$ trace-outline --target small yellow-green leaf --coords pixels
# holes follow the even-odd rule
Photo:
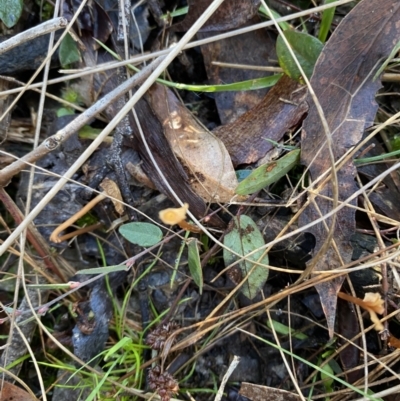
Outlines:
[[[262,234],[253,220],[249,216],[242,215],[233,219],[233,228],[224,238],[224,245],[229,249],[224,249],[223,254],[225,265],[227,266],[237,261],[239,257],[228,250],[233,251],[240,255],[245,256],[266,244]],[[268,277],[269,270],[267,267],[256,265],[252,262],[256,261],[265,265],[269,264],[268,255],[262,256],[265,250],[260,250],[249,256],[238,264],[241,270],[243,278],[250,274],[247,280],[242,286],[241,291],[248,299],[253,299],[264,285]]]
[[[277,321],[273,320],[269,320],[267,321],[267,325],[270,329],[271,328],[273,327],[276,332],[280,334],[287,335],[291,335],[295,338],[299,340],[305,340],[309,337],[305,334],[300,332],[296,334],[296,331],[285,325]]]
[[[198,246],[196,238],[191,238],[187,240],[188,250],[188,264],[191,275],[194,281],[198,285],[200,294],[202,294],[203,282],[203,277]]]
[[[147,247],[157,244],[162,238],[162,232],[160,228],[154,224],[142,222],[131,222],[123,225],[119,227],[119,231],[122,236],[132,243],[142,246]]]
[[[254,170],[249,176],[239,183],[236,189],[236,193],[239,195],[247,195],[255,192],[275,182],[286,175],[290,170],[298,164],[300,156],[300,150],[297,149],[290,152],[281,158],[273,162],[261,166]]]
[[[321,380],[325,381],[323,382],[325,389],[327,393],[333,392],[333,387],[334,379],[331,378],[331,375],[334,375],[334,372],[332,368],[329,363],[327,363],[321,367],[322,371],[321,372]]]
[[[283,33],[307,77],[310,78],[317,60],[323,48],[323,44],[316,38],[308,34],[290,30],[288,30]],[[280,66],[288,76],[296,80],[301,80],[301,74],[290,52],[281,36],[279,36],[276,45],[276,50]]]

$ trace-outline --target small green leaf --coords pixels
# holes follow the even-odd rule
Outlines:
[[[270,328],[274,327],[274,329],[277,333],[285,335],[291,335],[295,338],[299,340],[305,340],[309,337],[305,334],[300,332],[296,334],[296,331],[281,323],[277,321],[273,320],[268,320],[266,325]]]
[[[193,238],[189,238],[187,242],[188,248],[188,264],[191,275],[194,281],[198,285],[200,294],[202,294],[203,282],[203,274],[200,259],[199,250],[197,242],[197,239]]]
[[[253,193],[275,182],[284,176],[294,167],[298,164],[300,157],[300,150],[297,149],[290,152],[281,158],[273,162],[261,166],[256,169],[236,187],[236,193],[239,195],[245,195]]]
[[[323,44],[316,38],[308,34],[290,30],[286,30],[284,34],[291,48],[305,73],[308,78],[311,77],[315,64],[323,48]],[[301,74],[294,60],[281,36],[279,36],[276,45],[276,50],[280,66],[288,76],[296,80],[301,80]]]
[[[75,111],[73,109],[65,107],[62,107],[58,109],[56,115],[57,113],[57,117],[61,117],[69,115],[74,115],[75,113]]]
[[[272,19],[270,15],[270,11],[274,19],[278,19],[282,17],[281,16],[279,13],[272,9],[267,10],[264,6],[265,5],[261,5],[259,9],[259,12],[264,15],[269,19]],[[278,22],[279,25],[283,31],[290,29],[291,29],[291,25],[289,23],[285,22]]]
[[[60,64],[64,67],[70,64],[78,61],[81,59],[77,44],[73,39],[70,34],[67,34],[62,41],[60,45],[59,54],[59,56]]]
[[[85,139],[89,139],[94,140],[102,131],[102,129],[94,128],[89,125],[86,125],[80,129],[78,134],[79,136],[79,138]]]
[[[225,265],[227,266],[237,261],[239,257],[230,252],[229,249],[235,252],[240,255],[244,256],[261,247],[265,244],[263,236],[254,222],[249,216],[242,215],[233,219],[233,229],[224,238],[224,244],[228,249],[224,249],[223,254]],[[264,285],[268,277],[269,269],[260,265],[256,265],[251,261],[256,261],[265,265],[269,263],[268,255],[266,255],[259,261],[265,250],[260,250],[251,255],[245,260],[242,261],[238,264],[242,272],[243,278],[251,271],[247,281],[243,285],[241,291],[248,299],[253,299]]]
[[[0,18],[6,26],[8,28],[12,28],[18,21],[22,13],[23,7],[23,0],[0,0]]]
[[[321,366],[322,371],[321,372],[321,380],[325,381],[323,382],[325,389],[327,393],[333,392],[333,387],[332,387],[335,380],[330,377],[335,374],[329,362],[323,366]]]
[[[123,225],[119,227],[120,234],[130,242],[138,245],[146,247],[151,246],[157,244],[161,240],[163,235],[161,229],[157,226],[153,224],[149,223],[141,222],[131,222]]]
[[[108,266],[95,268],[83,269],[78,271],[77,273],[80,274],[101,274],[106,273],[106,274],[118,271],[126,271],[130,268],[125,265],[115,265],[113,266]]]

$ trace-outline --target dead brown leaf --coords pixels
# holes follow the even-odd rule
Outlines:
[[[341,22],[326,45],[318,60],[311,80],[311,84],[321,105],[331,133],[335,160],[340,159],[349,149],[360,141],[365,128],[372,124],[378,107],[373,97],[380,86],[380,81],[373,81],[373,76],[382,58],[387,57],[400,37],[400,4],[397,0],[374,1],[361,1]],[[302,140],[302,163],[309,167],[311,179],[315,180],[330,168],[329,155],[321,119],[311,97],[307,100],[310,106],[309,114],[303,125]],[[352,251],[349,238],[355,232],[355,209],[343,208],[337,214],[337,221],[334,230],[334,240],[337,251],[332,243],[326,253],[315,262],[310,262],[316,270],[333,270],[351,261]],[[333,336],[337,300],[336,296],[343,282],[343,277],[316,285],[326,317],[330,335]],[[344,201],[358,189],[354,180],[355,168],[350,160],[337,172],[339,201]],[[300,217],[299,225],[304,226],[329,212],[332,208],[332,202],[317,196]],[[327,235],[327,230],[324,224],[316,224],[309,230],[316,238],[316,253],[321,249]],[[333,189],[330,182],[320,191],[322,195],[332,198]],[[326,223],[329,228],[332,224],[332,219],[327,219]],[[356,205],[356,199],[351,204]]]
[[[5,401],[33,401],[37,400],[37,399],[24,390],[17,386],[13,384],[3,380],[1,384],[0,396],[0,400]]]
[[[272,143],[266,140],[268,138],[278,142],[288,130],[299,123],[307,111],[308,106],[304,99],[306,94],[306,90],[299,90],[301,87],[298,83],[287,76],[283,76],[279,81],[257,105],[241,116],[234,122],[217,128],[214,132],[223,142],[227,148],[235,166],[242,164],[249,164],[254,163],[263,157],[269,151],[275,146]]]
[[[231,83],[255,79],[271,75],[270,73],[248,69],[233,69],[213,64],[214,61],[225,63],[264,66],[270,65],[269,59],[276,58],[275,54],[275,44],[276,38],[274,34],[266,30],[259,30],[229,38],[208,44],[201,47],[208,78],[210,84],[222,84]],[[222,124],[226,124],[234,122],[237,118],[257,105],[268,91],[268,87],[260,90],[242,91],[216,92],[214,95],[220,119]],[[256,16],[245,25],[255,24],[260,22],[259,17]],[[199,33],[197,36],[202,39],[213,35],[209,33]]]
[[[201,197],[195,193],[191,187],[189,176],[175,155],[163,131],[163,126],[152,106],[152,98],[150,94],[145,98],[148,99],[139,101],[135,108],[140,124],[140,130],[134,121],[132,127],[135,139],[132,144],[138,152],[143,162],[142,166],[144,171],[154,184],[159,191],[165,194],[178,205],[175,197],[172,192],[173,190],[180,200],[189,204],[189,209],[196,217],[201,218],[207,214],[207,206]],[[224,227],[225,223],[216,215],[212,215],[208,221],[210,225]],[[153,158],[164,176],[165,180],[160,174],[160,172],[153,161]],[[143,132],[147,145],[143,141],[141,131]]]
[[[154,85],[150,92],[150,96],[153,108],[162,124],[165,135],[175,155],[181,163],[189,177],[189,182],[194,191],[206,202],[229,202],[235,195],[235,189],[238,183],[230,157],[223,143],[216,137],[197,122],[189,110],[185,108],[168,88],[160,85]]]
[[[248,398],[253,401],[296,401],[300,400],[299,395],[290,392],[282,389],[265,386],[258,385],[250,383],[242,382],[239,394],[243,396]]]
[[[258,7],[260,3],[260,0],[225,0],[223,6],[219,7],[203,26],[199,32],[219,31],[223,31],[237,28],[245,23],[258,13]],[[212,2],[212,0],[188,0],[189,10],[185,18],[182,22],[177,24],[172,27],[175,31],[184,31],[190,28]]]

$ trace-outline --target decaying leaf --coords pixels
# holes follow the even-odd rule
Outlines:
[[[3,380],[1,384],[0,395],[0,400],[9,401],[13,400],[16,401],[34,401],[38,399],[19,387],[15,385],[4,380]]]
[[[265,29],[260,29],[233,37],[203,45],[201,49],[208,78],[210,84],[225,84],[252,80],[270,75],[272,73],[247,69],[234,69],[216,65],[214,62],[237,64],[260,65],[265,66],[270,63],[270,59],[275,57],[275,34]],[[197,34],[199,39],[205,38],[227,30],[255,24],[259,22],[258,10],[259,0],[225,0],[224,4],[216,11]],[[265,95],[269,89],[260,89],[253,91],[240,91],[216,93],[214,95],[220,119],[223,124],[231,123],[238,117],[258,104]],[[176,29],[190,26],[212,1],[208,0],[191,0],[189,4],[189,12],[182,24],[177,24]]]
[[[343,338],[354,341],[356,345],[360,346],[361,340],[360,338],[353,340],[360,332],[360,328],[354,305],[339,299],[338,302],[338,310],[337,314],[338,324],[338,332]],[[360,349],[351,343],[349,343],[345,348],[340,351],[339,355],[342,366],[346,376],[346,381],[352,384],[362,377],[364,372],[361,369],[357,370],[353,370],[360,362]]]
[[[242,164],[249,164],[254,163],[266,155],[265,154],[273,148],[273,144],[265,139],[269,138],[275,141],[279,141],[289,129],[298,125],[309,108],[305,100],[306,91],[295,81],[284,75],[279,81],[257,105],[241,116],[235,122],[219,127],[213,131],[224,143],[227,148],[235,166]]]
[[[243,396],[248,398],[253,401],[297,401],[301,399],[299,395],[290,392],[282,389],[272,387],[257,385],[256,384],[243,382],[241,385],[240,391],[239,393]]]
[[[123,201],[122,197],[121,192],[116,182],[108,178],[106,178],[100,183],[100,187],[103,189],[105,193],[115,199],[111,199],[113,203],[114,207],[118,214],[122,215],[123,214],[125,209],[123,204],[121,202]]]
[[[152,106],[163,126],[165,135],[173,151],[189,176],[191,188],[206,202],[229,202],[235,194],[234,190],[238,184],[235,172],[229,155],[223,143],[199,124],[169,89],[160,85],[154,85],[151,90]]]
[[[271,75],[271,72],[258,71],[250,69],[234,69],[216,65],[215,66],[214,62],[251,65],[260,65],[265,66],[269,65],[271,58],[275,58],[275,35],[269,31],[265,30],[258,30],[204,45],[201,49],[208,78],[210,84],[222,84],[240,82],[265,77]],[[232,123],[239,117],[246,112],[257,106],[267,93],[269,89],[258,89],[260,90],[225,92],[215,93],[214,96],[218,111],[219,116],[222,124],[228,124]],[[216,33],[197,33],[199,38],[205,38],[213,35]],[[248,24],[255,24],[259,22],[259,17],[255,16]]]
[[[233,219],[233,228],[224,238],[224,245],[229,249],[224,249],[223,254],[224,261],[226,266],[230,265],[240,258],[227,250],[230,249],[238,254],[245,256],[255,250],[261,247],[265,244],[263,236],[254,221],[248,216],[242,215]],[[247,298],[252,299],[256,296],[267,280],[269,271],[267,267],[253,264],[252,261],[256,261],[265,265],[269,263],[268,255],[262,257],[264,250],[261,250],[251,255],[245,260],[239,263],[243,278],[250,274],[247,280],[242,286],[241,291]]]
[[[189,183],[189,177],[173,152],[163,132],[163,128],[161,122],[151,107],[152,98],[147,95],[146,100],[141,99],[135,107],[140,124],[140,130],[134,120],[132,126],[134,137],[131,146],[134,146],[143,161],[142,166],[144,171],[159,191],[167,195],[170,199],[176,203],[176,199],[172,191],[184,202],[188,203],[191,211],[196,217],[201,218],[207,214],[207,208],[205,203],[201,197],[194,192]],[[213,214],[207,222],[213,226],[223,227],[226,225],[219,217]],[[146,146],[143,140],[143,136],[146,141]],[[159,172],[162,171],[163,177]],[[156,167],[155,162],[159,168]]]
[[[399,39],[400,35],[400,3],[395,0],[385,1],[362,1],[346,16],[334,32],[321,54],[315,67],[311,83],[324,113],[332,137],[334,158],[338,160],[353,146],[361,140],[365,128],[372,125],[377,108],[374,97],[381,84],[373,79],[374,74],[379,67],[379,62],[388,55]],[[309,114],[303,125],[301,162],[309,168],[311,179],[315,180],[330,168],[329,155],[322,123],[313,100],[309,96],[308,101],[310,107]],[[315,263],[311,261],[315,270],[331,270],[351,261],[352,251],[349,239],[355,230],[355,210],[347,206],[337,213],[337,221],[333,231],[337,252],[332,245]],[[333,335],[336,308],[336,297],[344,278],[342,277],[316,285],[326,317],[330,335]],[[319,193],[329,198],[316,197],[305,210],[299,219],[299,225],[304,226],[329,212],[332,208],[332,187],[330,181]],[[339,184],[339,202],[343,201],[353,194],[357,189],[354,179],[355,168],[352,162],[348,162],[336,173]],[[327,236],[327,230],[324,224],[317,224],[309,230],[316,238],[315,253],[320,250]],[[332,225],[332,219],[326,219],[327,228]],[[356,206],[355,199],[350,206]]]
[[[257,14],[260,0],[225,0],[223,6],[218,8],[202,27],[200,31],[202,32],[213,31],[224,31],[236,28],[240,26]],[[212,2],[212,0],[188,0],[189,9],[188,13],[183,21],[173,26],[173,29],[177,31],[185,30],[189,29],[192,25],[203,13]]]

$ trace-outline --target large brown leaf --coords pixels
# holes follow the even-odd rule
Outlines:
[[[267,138],[275,141],[279,141],[289,129],[299,124],[304,115],[308,109],[307,103],[304,100],[305,94],[305,90],[299,90],[300,86],[298,83],[287,76],[283,76],[279,81],[256,106],[238,118],[233,123],[224,125],[214,130],[214,132],[224,143],[228,150],[234,165],[247,164],[255,163],[274,147],[272,143],[266,140]]]
[[[236,28],[242,25],[257,14],[260,0],[225,0],[223,4],[208,20],[203,26],[200,31],[202,32],[211,31],[223,31]],[[188,13],[183,21],[173,26],[172,28],[177,31],[184,31],[190,28],[194,22],[198,19],[212,2],[212,0],[188,0],[189,8]]]
[[[149,92],[152,107],[163,126],[164,133],[174,153],[188,174],[191,186],[195,193],[207,202],[230,202],[235,195],[235,189],[238,184],[237,178],[228,152],[221,141],[197,122],[190,112],[177,98],[169,88],[159,85],[154,85]]]
[[[276,58],[275,47],[276,38],[274,34],[264,29],[246,33],[241,35],[210,43],[202,46],[201,49],[208,78],[210,84],[220,84],[231,83],[261,78],[272,74],[266,72],[247,69],[235,69],[223,67],[213,64],[214,61],[233,64],[239,64],[265,66],[270,64],[269,60]],[[249,91],[240,91],[216,92],[214,95],[220,119],[222,124],[232,123],[238,117],[258,104],[268,91],[268,88]],[[214,35],[210,33],[206,32],[197,34],[199,39],[208,37]],[[260,22],[259,16],[256,16],[245,25],[255,24]]]
[[[177,203],[175,196],[171,192],[170,187],[183,202],[187,202],[191,211],[198,218],[204,217],[207,213],[207,207],[203,199],[190,187],[190,179],[187,173],[175,155],[164,133],[163,125],[154,109],[152,102],[151,90],[148,96],[137,103],[135,107],[147,144],[154,159],[161,170],[167,182],[166,183],[154,164],[142,139],[139,128],[134,121],[132,125],[135,140],[132,144],[138,152],[143,162],[143,169],[148,175],[159,191],[165,194],[173,201]],[[215,226],[223,227],[224,223],[218,216],[212,215],[208,223]],[[166,99],[164,96],[165,107],[167,107]]]
[[[260,78],[272,74],[248,69],[235,69],[218,66],[212,63],[216,61],[225,63],[255,65],[264,66],[268,65],[270,59],[276,58],[275,51],[276,38],[274,33],[265,29],[261,29],[201,46],[201,49],[209,83],[214,84],[232,83]],[[255,24],[259,22],[258,10],[259,0],[225,0],[222,6],[218,9],[197,34],[199,39],[210,37],[227,30]],[[242,114],[258,104],[265,95],[269,89],[265,88],[252,91],[241,91],[219,92],[214,94],[218,111],[222,124],[231,123]],[[213,0],[189,0],[189,12],[183,22],[171,27],[177,30],[189,28],[202,12],[211,4]]]
[[[336,161],[361,140],[364,129],[372,124],[378,106],[373,98],[381,83],[372,80],[380,60],[388,55],[400,37],[400,3],[396,0],[364,0],[355,7],[343,20],[335,31],[318,59],[311,81],[312,86],[321,105],[331,133],[334,157]],[[310,168],[311,179],[315,180],[330,168],[329,154],[323,127],[316,107],[310,95],[308,101],[310,108],[309,114],[303,125],[302,140],[302,163]],[[355,232],[355,210],[345,207],[338,212],[333,237],[337,247],[338,253],[331,244],[326,253],[316,260],[315,270],[328,270],[339,268],[342,264],[350,262],[352,253],[349,237]],[[337,299],[336,295],[344,279],[338,278],[325,283],[318,284],[316,288],[319,293],[331,337],[333,334]],[[339,201],[343,201],[354,193],[357,188],[354,180],[355,168],[350,161],[337,172],[339,187]],[[332,210],[332,202],[321,197],[315,197],[315,204],[310,204],[300,218],[299,225],[304,226]],[[323,224],[317,224],[309,230],[316,238],[315,253],[320,250],[327,236],[327,230]],[[319,193],[332,199],[332,186],[330,181]],[[332,219],[326,219],[329,228],[332,224]],[[315,264],[313,260],[309,263]]]

